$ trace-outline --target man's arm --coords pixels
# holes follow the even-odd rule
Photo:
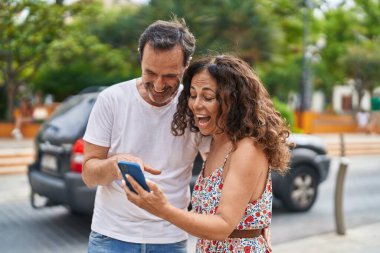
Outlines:
[[[108,158],[108,154],[109,148],[100,146],[84,141],[84,157],[82,174],[82,178],[85,184],[89,187],[94,187],[98,185],[108,185],[113,181],[117,179],[123,179],[118,167],[118,161],[128,161],[138,163],[143,171],[146,171],[152,174],[157,175],[161,173],[159,170],[155,169],[148,165],[143,163],[141,159],[129,154],[119,154],[109,157]]]
[[[104,147],[92,144],[88,142],[84,141],[84,157],[82,174],[82,178],[85,183],[89,187],[94,187],[98,185],[106,185],[110,183],[114,180],[118,178],[117,157],[113,157],[107,158],[109,149],[108,147]]]

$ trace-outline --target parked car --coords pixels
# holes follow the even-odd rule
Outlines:
[[[301,134],[294,134],[290,136],[290,140],[294,142],[296,146],[292,151],[290,170],[284,177],[276,173],[273,173],[272,178],[274,196],[280,199],[287,210],[297,212],[307,211],[312,207],[318,194],[318,188],[320,183],[326,180],[329,170],[331,160],[327,153],[325,146],[321,138],[316,136]]]
[[[34,208],[42,207],[37,204],[36,195],[44,196],[48,201],[42,205],[48,206],[55,205],[63,205],[67,207],[74,213],[91,213],[93,209],[95,196],[96,188],[90,189],[84,184],[81,177],[83,156],[83,137],[90,113],[98,94],[105,87],[98,87],[85,90],[65,100],[42,126],[35,140],[36,158],[35,162],[29,166],[28,175],[31,188],[31,203]],[[298,145],[292,152],[291,168],[289,173],[283,177],[273,172],[272,176],[273,182],[273,192],[276,197],[281,199],[286,209],[290,211],[305,211],[311,208],[317,196],[319,184],[325,180],[328,175],[330,160],[326,153],[322,140],[314,136],[294,134],[290,138]],[[201,169],[203,160],[198,155],[194,162],[193,170],[192,187]]]
[[[28,177],[31,188],[31,205],[36,208],[42,207],[36,201],[36,195],[44,196],[47,200],[45,206],[60,205],[67,206],[74,213],[91,213],[93,209],[96,189],[89,189],[83,182],[81,177],[83,154],[83,137],[90,113],[98,95],[105,87],[98,87],[94,88],[88,88],[76,95],[71,96],[61,103],[60,105],[48,120],[44,122],[35,140],[36,159],[34,163],[29,166],[28,171]]]

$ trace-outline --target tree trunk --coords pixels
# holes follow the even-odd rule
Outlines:
[[[357,111],[359,111],[363,108],[361,108],[361,103],[364,95],[364,91],[363,88],[360,88],[358,91],[358,106]]]
[[[16,93],[19,85],[16,78],[16,74],[14,69],[13,66],[13,57],[12,52],[7,52],[6,59],[6,67],[2,69],[6,92],[7,98],[7,103],[6,120],[9,121],[15,120],[13,118],[13,112],[14,110]]]
[[[364,95],[364,88],[363,83],[364,81],[362,79],[356,78],[354,87],[356,92],[357,92],[358,96],[358,104],[356,108],[353,108],[353,112],[356,114],[357,112],[361,110],[361,102]]]
[[[12,81],[14,80],[8,80],[8,81],[5,86],[6,86],[7,101],[7,105],[6,120],[9,121],[13,120],[13,114],[15,102],[16,90],[17,89],[16,84]]]

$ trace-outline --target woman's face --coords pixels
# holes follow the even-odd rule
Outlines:
[[[204,70],[193,76],[191,81],[190,92],[190,96],[188,101],[188,105],[194,115],[196,125],[197,125],[200,131],[204,135],[212,135],[218,130],[216,122],[216,118],[219,104],[216,98],[216,94],[217,86],[216,80],[211,76],[207,70]]]

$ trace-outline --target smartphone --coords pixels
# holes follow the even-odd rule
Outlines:
[[[139,164],[133,162],[121,161],[122,162],[118,162],[118,166],[125,181],[128,188],[132,191],[136,193],[137,193],[133,188],[131,184],[127,181],[126,174],[127,174],[131,175],[140,185],[142,188],[149,192],[151,191],[146,183],[145,177],[139,165]]]

